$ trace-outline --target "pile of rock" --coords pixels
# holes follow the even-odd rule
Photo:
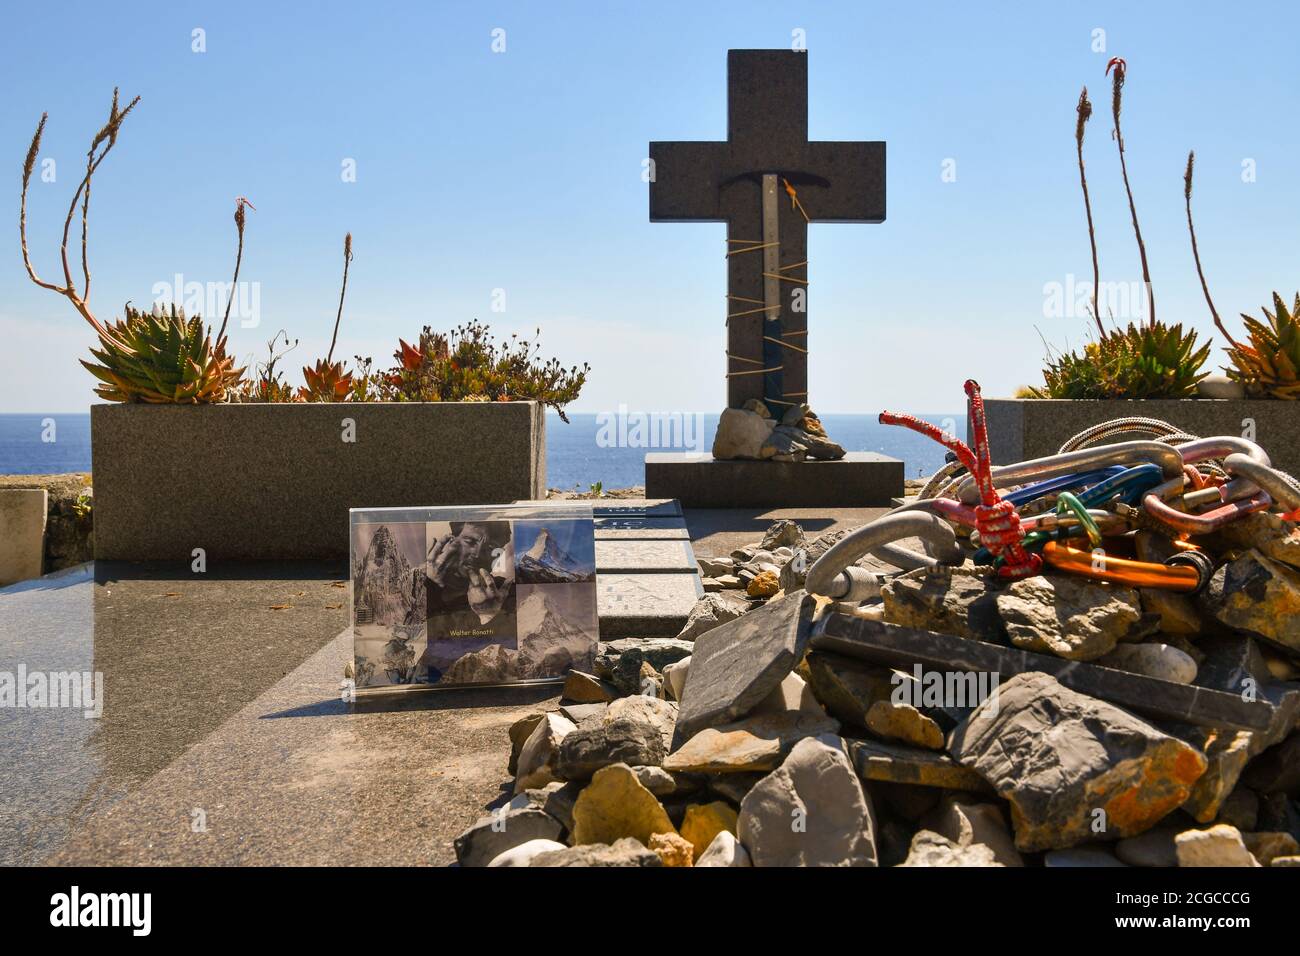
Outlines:
[[[806,404],[790,406],[778,421],[764,403],[752,398],[740,408],[728,408],[722,411],[712,450],[714,459],[748,459],[793,462],[808,459],[836,460],[844,457],[845,449],[830,439],[819,419]]]
[[[885,587],[882,600],[852,611],[806,595],[792,580],[812,547],[796,524],[779,523],[743,558],[733,554],[729,574],[775,575],[792,583],[765,600],[709,593],[677,639],[626,639],[603,644],[592,673],[570,673],[558,709],[532,714],[510,727],[514,799],[483,816],[455,841],[460,864],[500,866],[1075,866],[1300,866],[1300,684],[1294,684],[1297,618],[1285,603],[1300,593],[1300,536],[1264,517],[1253,521],[1254,547],[1221,567],[1211,588],[1195,602],[1051,574],[1008,585],[974,574],[901,575]],[[847,613],[1215,688],[1254,693],[1272,703],[1276,719],[1267,731],[1235,731],[1144,719],[1112,703],[1071,690],[1044,672],[1019,673],[960,706],[932,689],[926,675],[870,664],[811,646],[826,615]]]

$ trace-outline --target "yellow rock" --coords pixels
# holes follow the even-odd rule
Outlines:
[[[737,811],[724,801],[715,801],[708,804],[692,804],[687,807],[680,831],[683,838],[692,844],[696,860],[701,856],[720,832],[726,831],[735,836],[738,817]]]
[[[779,580],[776,574],[770,571],[763,571],[751,580],[746,589],[748,595],[754,597],[773,597],[780,589]]]
[[[923,714],[910,704],[878,700],[867,711],[865,722],[867,728],[881,738],[933,750],[942,750],[944,746],[944,737],[941,729],[933,719]]]
[[[655,833],[649,839],[648,848],[659,855],[665,867],[692,867],[695,850],[691,843],[676,833]]]
[[[596,843],[611,844],[624,837],[633,837],[651,849],[650,838],[655,834],[677,832],[662,805],[639,781],[629,766],[619,763],[601,769],[595,773],[590,784],[579,794],[573,809],[572,842],[576,845]]]

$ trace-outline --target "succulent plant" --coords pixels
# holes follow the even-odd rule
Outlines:
[[[213,403],[226,401],[242,379],[244,368],[235,368],[233,359],[226,355],[224,338],[214,344],[200,317],[187,318],[173,304],[168,311],[156,307],[153,314],[134,309],[127,303],[125,317],[108,325],[109,335],[101,337],[99,347],[90,349],[99,364],[82,360],[82,364],[101,382],[95,389],[98,396],[109,401],[155,403]]]
[[[1067,399],[1167,399],[1191,397],[1195,394],[1197,384],[1207,373],[1201,371],[1210,353],[1209,343],[1198,348],[1195,330],[1184,331],[1182,326],[1156,322],[1113,330],[1100,339],[1085,346],[1082,352],[1069,352],[1050,358],[1044,371],[1045,387],[1031,390],[1036,397]]]
[[[353,375],[346,370],[345,363],[326,360],[317,360],[314,367],[302,367],[305,386],[299,390],[299,398],[304,401],[317,402],[340,402],[348,400],[353,390]]]
[[[1249,344],[1234,342],[1228,352],[1232,367],[1225,370],[1230,378],[1241,383],[1251,397],[1261,398],[1268,397],[1291,400],[1300,399],[1300,292],[1296,296],[1292,307],[1289,311],[1283,299],[1275,292],[1273,296],[1274,312],[1263,309],[1267,324],[1243,313],[1241,317],[1249,336]]]

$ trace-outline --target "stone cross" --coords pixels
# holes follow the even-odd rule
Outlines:
[[[885,142],[809,142],[807,134],[807,53],[781,50],[732,50],[728,52],[728,139],[724,142],[650,142],[650,221],[726,221],[728,264],[727,329],[728,406],[740,407],[749,399],[762,399],[777,417],[791,405],[807,402],[807,226],[809,222],[882,222],[885,218]]]

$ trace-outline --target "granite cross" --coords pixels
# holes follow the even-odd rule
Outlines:
[[[728,266],[727,325],[728,407],[741,407],[748,399],[762,399],[778,417],[784,408],[807,401],[807,225],[811,222],[882,222],[885,218],[885,142],[809,142],[807,135],[807,53],[781,50],[732,50],[728,52],[728,139],[724,142],[651,142],[650,147],[650,221],[726,221]]]

